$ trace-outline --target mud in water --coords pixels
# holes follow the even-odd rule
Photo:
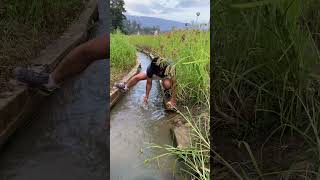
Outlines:
[[[144,163],[146,159],[154,157],[164,152],[162,151],[151,149],[147,149],[149,143],[161,144],[162,145],[166,144],[173,145],[172,136],[170,133],[171,122],[167,119],[174,114],[169,114],[164,110],[160,90],[159,82],[153,80],[152,88],[150,93],[149,102],[147,106],[143,104],[143,96],[145,95],[146,81],[141,81],[123,96],[111,111],[110,147],[110,175],[111,179],[117,179],[162,180],[185,179],[177,172],[181,172],[180,168],[175,156],[167,157],[159,159],[159,164],[155,161]],[[144,71],[150,62],[149,58],[145,55],[139,52],[139,58],[142,63],[142,71]]]
[[[4,146],[0,155],[0,179],[11,180],[81,180],[105,180],[108,176],[108,161],[107,144],[108,132],[105,128],[106,115],[109,96],[106,91],[109,87],[106,70],[109,69],[109,60],[99,60],[91,65],[87,70],[77,77],[70,79],[54,94],[46,98],[42,104],[29,120],[27,125],[16,132],[14,136],[10,138],[8,143]],[[107,11],[107,2],[101,0],[99,3],[99,15],[100,19],[96,31],[92,34],[97,35],[107,32],[107,28],[105,20],[108,16]]]

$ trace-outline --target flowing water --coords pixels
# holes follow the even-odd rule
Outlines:
[[[112,180],[114,179],[159,180],[184,179],[175,172],[173,168],[179,168],[178,163],[176,166],[175,157],[161,158],[158,165],[157,161],[152,161],[146,164],[144,162],[146,159],[154,157],[163,153],[163,151],[148,149],[148,143],[154,143],[163,145],[166,144],[172,145],[172,136],[170,133],[171,122],[168,120],[170,115],[166,113],[163,107],[162,98],[160,91],[160,87],[158,81],[153,81],[148,104],[146,107],[143,102],[143,97],[145,93],[146,85],[146,81],[140,81],[125,94],[113,108],[110,115],[111,120],[110,139],[110,175]],[[150,62],[149,58],[145,55],[139,52],[139,58],[142,65],[142,71],[144,71]]]
[[[4,146],[0,154],[0,180],[90,180],[103,180],[108,179],[108,150],[109,146],[107,146],[108,132],[105,127],[105,124],[107,116],[109,95],[107,93],[109,86],[107,75],[107,69],[109,69],[109,60],[99,60],[94,63],[80,75],[67,81],[56,93],[46,98],[39,108],[28,121],[29,122],[25,127],[21,128],[10,138],[8,143]],[[107,32],[107,6],[107,1],[101,0],[99,3],[99,20],[96,31],[93,36]]]

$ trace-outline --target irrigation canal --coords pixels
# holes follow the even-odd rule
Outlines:
[[[165,151],[147,148],[149,143],[161,144],[162,145],[166,144],[173,145],[172,136],[170,133],[170,128],[172,124],[169,120],[170,115],[165,112],[162,101],[162,97],[160,91],[160,86],[157,81],[153,81],[152,88],[150,94],[148,105],[144,105],[143,101],[143,97],[145,93],[146,85],[146,81],[140,81],[125,94],[113,108],[110,113],[111,122],[110,137],[110,179],[122,179],[145,180],[174,180],[185,179],[180,175],[174,169],[178,169],[179,167],[175,156],[160,158],[158,164],[157,161],[152,161],[148,163],[144,163],[146,159],[154,157],[164,152]],[[142,53],[139,53],[139,60],[141,61],[142,71],[145,71],[150,62],[149,57]]]

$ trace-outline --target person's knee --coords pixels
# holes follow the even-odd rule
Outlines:
[[[87,57],[84,59],[90,60],[94,59],[91,57],[94,57],[94,51],[88,42],[87,42],[83,44],[81,44],[81,45],[77,47],[77,52],[83,57]]]
[[[134,80],[138,81],[147,79],[146,78],[146,77],[144,73],[140,73],[133,77],[134,79]]]
[[[82,56],[87,57],[88,60],[92,60],[92,61],[104,58],[106,58],[106,56],[107,48],[104,48],[103,43],[100,42],[101,40],[97,38],[86,42],[77,47],[79,48],[78,49],[79,53],[81,53]]]
[[[171,80],[169,79],[164,79],[163,81],[163,85],[164,89],[168,89],[166,90],[171,89]]]

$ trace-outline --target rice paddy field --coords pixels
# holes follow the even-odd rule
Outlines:
[[[320,151],[319,122],[320,118],[319,65],[319,40],[320,24],[319,1],[309,0],[305,1],[299,0],[259,1],[228,0],[214,2],[211,6],[212,30],[214,78],[213,86],[214,140],[214,176],[220,179],[320,179]]]
[[[74,19],[78,17],[84,7],[86,1],[80,0],[56,0],[58,1],[44,0],[40,1],[36,0],[32,0],[28,1],[24,0],[0,0],[0,41],[1,39],[0,48],[0,92],[11,90],[9,84],[7,83],[10,77],[11,68],[18,66],[29,66],[29,60],[36,57],[39,53],[41,49],[45,48],[51,41],[59,37],[62,33]]]
[[[163,33],[157,36],[151,35],[133,35],[128,37],[129,42],[140,48],[144,48],[167,59],[168,60],[173,60],[176,71],[177,85],[177,94],[179,99],[182,100],[188,104],[192,103],[197,104],[203,103],[207,106],[207,101],[209,97],[210,91],[210,35],[209,31],[189,30],[177,30],[171,32]]]
[[[130,72],[130,71],[136,63],[136,47],[130,43],[125,35],[118,31],[111,33],[110,40],[110,52],[111,56],[110,61],[110,88],[112,88],[113,84],[116,82],[121,80],[126,74]]]
[[[187,167],[186,172],[190,174],[198,179],[210,179],[210,170],[209,165],[210,153],[209,128],[210,119],[209,115],[210,105],[209,99],[210,91],[210,31],[188,30],[178,30],[156,35],[122,35],[118,33],[111,34],[111,79],[119,71],[112,68],[117,66],[122,67],[132,67],[135,62],[135,56],[131,56],[132,47],[138,47],[150,51],[154,54],[163,57],[167,60],[172,60],[174,64],[177,81],[177,92],[178,104],[182,111],[178,111],[191,128],[194,140],[191,146],[187,148],[173,147],[169,145],[161,145],[153,144],[149,148],[159,148],[164,149],[166,153],[162,154],[157,157],[151,157],[146,161],[155,160],[164,156],[168,156],[173,155],[179,158]]]

